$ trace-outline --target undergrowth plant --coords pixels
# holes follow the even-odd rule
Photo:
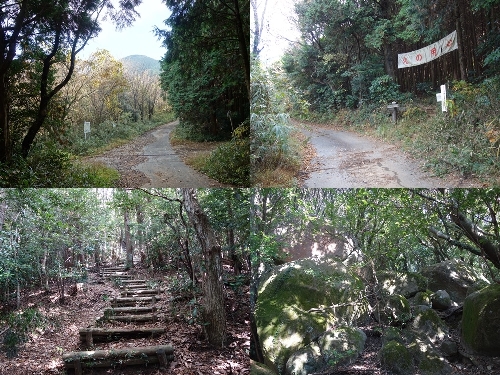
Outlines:
[[[269,181],[267,171],[272,171],[275,175],[279,169],[287,169],[296,170],[300,165],[298,156],[293,146],[291,134],[293,129],[290,123],[285,92],[279,89],[277,73],[272,74],[263,68],[257,60],[253,62],[251,74],[251,165],[254,185],[266,185]]]
[[[20,346],[27,341],[31,332],[38,328],[42,328],[47,324],[47,320],[39,310],[34,308],[29,308],[20,313],[11,313],[6,316],[5,321],[8,328],[5,332],[2,339],[3,349],[9,358],[16,357]]]

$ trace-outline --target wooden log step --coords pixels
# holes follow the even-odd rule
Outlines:
[[[103,277],[110,278],[114,278],[125,279],[129,279],[133,277],[131,275],[123,274],[125,275],[117,274],[109,274],[111,275],[106,275]]]
[[[141,289],[137,290],[126,290],[121,292],[122,297],[123,296],[136,295],[148,295],[157,294],[161,292],[161,290],[159,289]]]
[[[125,289],[125,288],[130,289],[147,289],[148,287],[147,285],[143,284],[136,284],[138,285],[132,284],[128,284],[126,285],[121,285],[120,288]]]
[[[115,321],[122,322],[132,322],[136,323],[143,322],[154,322],[158,319],[157,318],[156,314],[144,314],[140,315],[116,315],[108,317],[105,316],[104,319],[111,322]]]
[[[153,337],[165,333],[165,328],[152,328],[116,329],[87,328],[84,328],[79,330],[80,340],[82,343],[86,343],[90,347],[95,342],[111,341],[118,340],[122,338],[130,338],[149,337]]]
[[[75,369],[75,375],[82,375],[82,369],[88,367],[111,367],[119,365],[153,364],[158,363],[165,368],[169,361],[173,360],[174,348],[170,345],[157,345],[159,346],[140,347],[119,349],[87,351],[65,353],[62,357],[66,369]]]
[[[154,312],[158,309],[157,308],[156,306],[144,306],[140,307],[120,307],[106,308],[103,313],[107,316],[109,316],[126,313],[137,313],[141,314]]]
[[[131,280],[124,280],[123,283],[126,284],[142,283],[146,283],[148,281],[144,279],[133,279]]]
[[[116,297],[111,300],[111,306],[113,307],[126,306],[134,306],[139,303],[150,303],[155,304],[157,300],[161,300],[161,296],[146,296],[144,297]]]

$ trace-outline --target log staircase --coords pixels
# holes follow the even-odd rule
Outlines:
[[[157,321],[157,311],[156,302],[161,299],[160,289],[151,287],[147,280],[134,279],[123,267],[108,267],[101,271],[100,276],[115,281],[119,287],[121,296],[111,299],[109,308],[104,309],[102,317],[97,320],[108,322],[127,322],[136,324],[148,323]],[[162,367],[167,367],[168,363],[174,359],[174,349],[170,344],[144,347],[131,347],[118,349],[81,351],[65,353],[62,357],[67,370],[72,371],[77,375],[83,374],[83,368],[108,367],[122,366],[126,365],[158,364]],[[79,329],[80,342],[89,349],[93,349],[96,342],[106,342],[129,338],[152,337],[165,333],[165,328],[97,328],[89,327]]]

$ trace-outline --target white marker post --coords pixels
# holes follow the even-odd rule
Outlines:
[[[447,112],[446,92],[446,85],[441,85],[441,93],[436,94],[436,100],[439,102],[441,102],[442,108],[442,112]]]
[[[84,122],[84,133],[85,139],[86,141],[86,137],[87,133],[90,133],[90,122]]]

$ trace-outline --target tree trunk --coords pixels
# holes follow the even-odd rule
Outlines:
[[[0,77],[0,162],[7,162],[11,160],[12,156],[12,146],[10,130],[9,119],[8,91],[5,81],[7,77]]]
[[[204,327],[209,343],[218,349],[226,346],[227,334],[224,297],[222,285],[220,281],[222,278],[221,255],[221,248],[217,243],[214,232],[206,215],[203,211],[195,195],[194,189],[190,188],[182,188],[183,203],[187,213],[201,246],[205,269],[205,272],[202,278],[202,287],[204,296],[202,316]]]
[[[124,239],[123,243],[125,248],[126,254],[126,268],[127,270],[133,267],[133,249],[131,241],[130,225],[129,220],[129,215],[128,208],[124,207]]]

